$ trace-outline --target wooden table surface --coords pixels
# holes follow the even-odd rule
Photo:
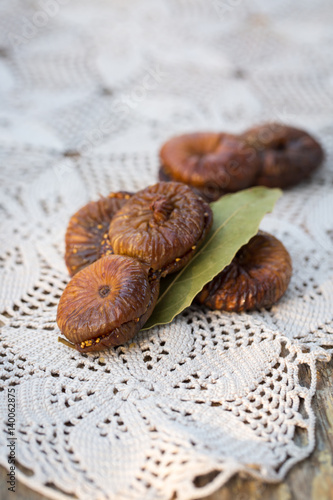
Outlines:
[[[326,500],[333,500],[333,358],[330,363],[318,363],[317,373],[318,377],[318,389],[313,401],[313,406],[317,417],[316,432],[316,449],[309,458],[294,466],[287,476],[284,482],[276,484],[269,484],[253,479],[237,476],[233,477],[227,484],[215,493],[203,500]],[[36,493],[17,481],[15,493],[8,492],[6,482],[6,470],[0,466],[0,500],[47,500],[47,497]],[[305,368],[302,374],[306,382],[310,376],[309,371]]]

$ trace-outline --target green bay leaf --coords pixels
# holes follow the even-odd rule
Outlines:
[[[224,196],[219,200],[211,204],[214,220],[212,228],[207,238],[193,258],[179,273],[167,277],[161,280],[161,288],[159,298],[152,314],[142,330],[150,329],[155,326],[169,323],[181,312],[192,303],[195,296],[200,292],[204,285],[210,281],[231,262],[237,251],[253,237],[258,231],[260,222],[266,213],[272,210],[278,198],[282,195],[282,191],[278,189],[271,189],[259,186]]]

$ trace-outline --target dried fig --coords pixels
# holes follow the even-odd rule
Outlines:
[[[208,201],[217,200],[223,193],[239,191],[252,185],[259,169],[259,163],[258,156],[254,150],[248,147],[243,138],[231,134],[208,132],[187,134],[172,138],[163,145],[160,151],[161,168],[159,174],[159,178],[166,181],[170,180],[179,181],[189,185],[197,191]]]
[[[68,226],[65,239],[66,246],[65,261],[70,275],[72,276],[88,265],[94,262],[102,256],[113,254],[108,237],[108,231],[111,219],[114,215],[131,197],[131,193],[121,192],[111,193],[106,197],[101,197],[98,201],[90,202],[73,215],[70,220]]]
[[[160,182],[137,193],[119,210],[110,223],[109,234],[110,243],[115,253],[134,257],[147,264],[155,271],[159,270],[162,276],[178,270],[186,264],[195,252],[197,247],[205,238],[212,223],[212,212],[208,204],[184,184],[172,182],[168,183]]]
[[[280,299],[288,287],[292,272],[292,265],[290,256],[282,243],[270,234],[259,231],[247,244],[241,247],[230,264],[210,282],[204,288],[196,297],[196,301],[207,306],[212,309],[217,309],[232,312],[239,312],[264,307],[269,307]]]
[[[154,274],[148,274],[148,269],[138,261],[129,257],[113,255],[103,257],[80,271],[69,282],[60,299],[57,314],[57,323],[62,332],[78,351],[83,352],[97,351],[107,347],[119,345],[127,341],[137,333],[150,316],[157,300],[159,289],[159,280]]]
[[[255,180],[255,184],[270,187],[275,187],[286,188],[294,185],[310,175],[313,171],[319,167],[324,158],[324,153],[322,147],[313,137],[303,130],[275,123],[271,123],[249,129],[242,136],[248,145],[254,149],[259,155],[261,167]]]

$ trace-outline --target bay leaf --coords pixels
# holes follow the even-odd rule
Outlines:
[[[169,323],[181,312],[192,303],[195,296],[200,292],[204,285],[210,281],[230,263],[238,250],[252,238],[258,231],[260,222],[266,213],[272,210],[278,198],[282,195],[282,191],[278,189],[271,189],[259,186],[231,194],[225,195],[217,201],[211,204],[214,220],[212,228],[206,240],[190,262],[178,273],[167,277],[161,280],[161,288],[159,297],[152,315],[144,326],[143,331],[155,326]]]

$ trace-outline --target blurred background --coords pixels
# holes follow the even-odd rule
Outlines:
[[[71,192],[72,209],[97,192],[104,194],[112,189],[128,187],[128,172],[118,185],[113,187],[111,179],[102,180],[102,185],[93,185],[96,162],[109,162],[111,171],[125,161],[136,162],[143,175],[131,187],[141,187],[157,179],[157,155],[160,145],[171,136],[186,131],[213,130],[239,132],[251,125],[265,121],[276,121],[303,127],[321,139],[330,154],[332,148],[333,82],[333,54],[332,3],[325,0],[314,1],[212,0],[35,0],[0,0],[0,113],[1,169],[4,183],[9,180],[30,185],[31,195],[25,202],[27,210],[35,211],[34,200],[37,193],[58,189],[60,198],[69,196],[64,191],[64,181],[81,187]],[[90,181],[75,173],[77,167],[82,169],[89,159],[91,166],[83,171]]]

